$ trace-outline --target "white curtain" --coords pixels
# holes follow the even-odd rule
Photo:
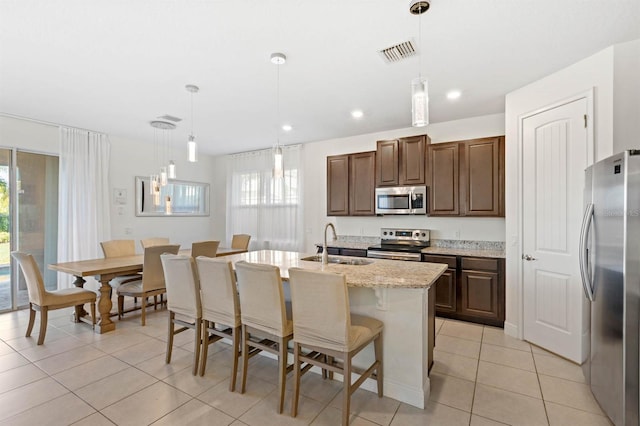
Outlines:
[[[110,239],[109,188],[108,174],[109,168],[110,144],[106,135],[73,128],[60,127],[60,153],[58,227],[58,261],[62,262],[98,258],[103,256],[98,243]],[[58,288],[66,288],[72,286],[73,277],[60,273],[58,277]]]
[[[303,251],[303,233],[302,176],[301,163],[302,145],[283,147],[284,177],[275,179],[272,174],[274,162],[272,149],[232,155],[228,158],[227,185],[227,237],[229,241],[233,234],[251,234],[250,250],[269,249]]]

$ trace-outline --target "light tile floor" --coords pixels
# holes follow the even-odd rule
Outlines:
[[[30,338],[23,337],[29,317],[25,310],[0,315],[0,425],[66,424],[89,425],[261,425],[336,425],[340,423],[341,383],[322,380],[318,374],[308,374],[303,377],[299,414],[296,419],[289,417],[291,388],[288,382],[285,415],[276,414],[277,369],[275,361],[264,357],[251,359],[246,394],[228,392],[228,383],[231,355],[227,345],[220,343],[210,348],[206,375],[202,377],[191,375],[193,333],[176,335],[172,364],[164,364],[167,311],[149,312],[145,328],[139,325],[139,313],[132,313],[117,323],[117,331],[101,335],[93,333],[87,325],[70,323],[71,310],[52,311],[45,344],[36,347],[37,332]],[[388,398],[378,399],[374,393],[359,390],[352,397],[351,425],[609,425],[585,383],[580,367],[530,344],[505,336],[501,329],[454,321],[437,319],[435,362],[431,375],[431,397],[426,409],[421,410]]]

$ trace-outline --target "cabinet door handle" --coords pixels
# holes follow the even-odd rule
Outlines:
[[[527,254],[523,254],[522,257],[523,260],[531,261],[538,260],[532,256]]]

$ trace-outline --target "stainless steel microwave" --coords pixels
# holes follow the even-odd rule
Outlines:
[[[375,189],[375,200],[376,198],[375,211],[376,214],[427,214],[427,186],[403,186],[401,187],[383,187]]]

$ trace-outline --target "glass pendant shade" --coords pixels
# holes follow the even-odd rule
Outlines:
[[[157,186],[158,184],[158,175],[152,174],[150,176],[150,195],[155,195]]]
[[[168,178],[171,179],[176,179],[176,168],[175,164],[173,160],[171,160],[169,161],[168,170]]]
[[[274,150],[274,160],[273,177],[276,178],[283,178],[284,174],[283,167],[283,158],[282,149],[278,144]]]
[[[197,145],[195,141],[195,137],[192,135],[190,135],[189,138],[187,145],[188,151],[188,161],[191,162],[197,162]]]
[[[429,124],[429,108],[428,83],[426,78],[419,77],[412,80],[411,86],[412,92],[412,127],[422,127]]]
[[[165,167],[161,167],[160,178],[160,182],[159,182],[161,186],[166,186],[168,182],[167,177],[168,179],[167,172],[167,168]]]

